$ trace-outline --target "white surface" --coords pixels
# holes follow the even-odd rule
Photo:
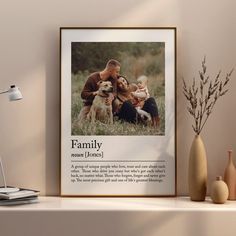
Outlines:
[[[235,236],[236,210],[236,202],[228,202],[223,205],[218,205],[212,204],[209,200],[205,202],[192,202],[187,198],[103,198],[70,198],[48,197],[40,197],[40,203],[13,207],[0,207],[0,234],[6,236],[11,236],[15,235],[20,236],[40,236],[44,235],[59,236],[95,236],[167,236],[171,235],[182,236],[222,236],[222,230],[224,235],[231,236]]]
[[[93,198],[95,197],[87,198],[76,198],[44,197],[39,197],[39,203],[34,204],[22,205],[12,207],[2,206],[0,207],[0,211],[66,211],[174,211],[193,211],[191,212],[200,211],[206,212],[209,211],[236,211],[236,201],[228,201],[224,204],[213,204],[211,200],[208,197],[205,202],[196,202],[190,201],[189,197],[167,198]]]

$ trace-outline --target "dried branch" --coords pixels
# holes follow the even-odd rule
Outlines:
[[[197,84],[194,77],[192,81],[192,85],[188,87],[183,77],[183,93],[190,105],[186,108],[190,114],[194,119],[194,123],[192,127],[195,133],[199,135],[213,111],[213,109],[218,99],[223,96],[229,91],[225,88],[228,84],[231,76],[234,70],[234,67],[229,73],[228,72],[223,80],[221,77],[221,69],[217,74],[213,80],[211,80],[209,75],[206,74],[207,70],[206,62],[206,58],[205,56],[202,62],[202,67],[199,73],[199,81]]]

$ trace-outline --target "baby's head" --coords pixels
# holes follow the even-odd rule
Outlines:
[[[146,87],[147,85],[148,80],[147,76],[143,75],[139,77],[138,77],[137,81],[137,85],[139,89],[142,89]]]

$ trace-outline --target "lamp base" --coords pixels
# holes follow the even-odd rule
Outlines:
[[[0,187],[0,193],[10,193],[19,191],[19,188],[11,187],[5,187],[7,188],[3,187]]]

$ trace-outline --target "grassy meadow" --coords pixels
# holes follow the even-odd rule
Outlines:
[[[164,79],[160,77],[149,77],[149,81],[148,86],[150,95],[155,98],[158,106],[160,118],[160,125],[159,129],[154,129],[153,127],[140,124],[131,124],[126,122],[122,122],[115,119],[113,125],[109,124],[104,124],[98,121],[96,121],[95,125],[91,125],[90,121],[84,121],[82,125],[78,123],[78,115],[83,105],[82,100],[80,94],[83,88],[85,82],[88,76],[88,72],[83,73],[79,73],[75,75],[72,75],[72,107],[71,111],[72,125],[72,135],[138,135],[136,136],[143,135],[164,135],[165,131],[165,108],[164,85]],[[134,80],[129,82],[135,82]]]

